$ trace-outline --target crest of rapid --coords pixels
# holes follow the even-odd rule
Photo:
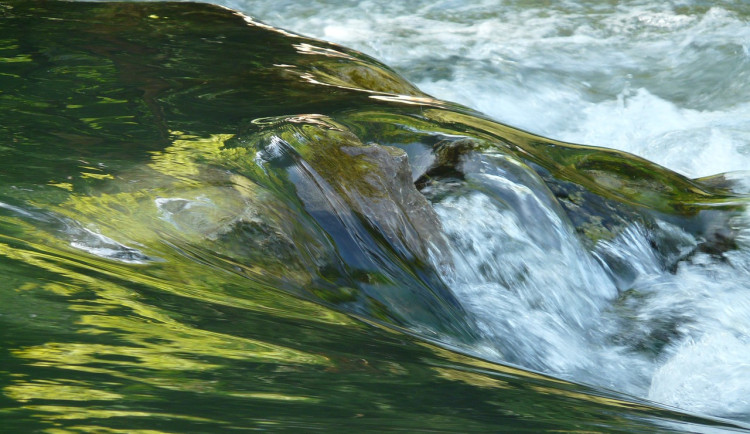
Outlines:
[[[742,429],[750,411],[746,355],[750,353],[748,187],[737,174],[691,179],[625,152],[558,142],[502,125],[471,109],[427,96],[384,65],[356,51],[273,28],[232,10],[202,4],[22,2],[1,2],[0,135],[4,143],[0,197],[0,263],[7,278],[0,299],[3,416],[11,429],[82,429],[210,431],[232,427],[295,429],[337,427],[343,421],[354,429],[564,429],[665,430]]]

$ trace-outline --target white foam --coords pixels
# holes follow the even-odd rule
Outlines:
[[[700,111],[683,108],[650,93],[644,89],[622,91],[616,100],[588,105],[581,111],[583,117],[579,123],[560,133],[561,140],[584,142],[593,145],[605,145],[636,154],[692,177],[706,176],[729,171],[746,170],[750,163],[750,118],[742,117],[750,113],[750,104],[744,104],[727,111]]]
[[[750,358],[750,343],[726,332],[717,332],[705,336],[697,342],[691,341],[686,342],[677,349],[675,354],[654,375],[648,395],[649,399],[680,408],[708,414],[730,416],[750,413]]]

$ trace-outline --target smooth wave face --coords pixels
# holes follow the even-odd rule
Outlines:
[[[696,431],[745,429],[750,412],[746,362],[750,321],[750,223],[747,178],[738,173],[695,180],[625,152],[559,142],[506,126],[470,108],[432,98],[381,63],[357,51],[271,27],[241,13],[212,5],[164,3],[5,2],[1,6],[0,129],[5,157],[0,164],[0,264],[6,277],[0,300],[3,417],[9,430],[212,431],[255,428],[289,430],[349,428],[356,430],[549,430]]]

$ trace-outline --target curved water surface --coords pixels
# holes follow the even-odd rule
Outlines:
[[[13,429],[213,431],[238,427],[309,429],[343,424],[358,429],[515,429],[700,430],[719,424],[648,404],[645,398],[695,413],[747,421],[748,283],[747,187],[741,174],[695,181],[627,154],[552,141],[496,123],[472,110],[428,97],[386,67],[358,52],[275,29],[232,11],[204,5],[50,3],[43,6],[3,1],[3,124],[2,265],[7,275],[3,297],[3,412]],[[470,7],[448,17],[438,6],[435,19],[468,16],[496,19]],[[697,7],[690,13],[717,14]]]

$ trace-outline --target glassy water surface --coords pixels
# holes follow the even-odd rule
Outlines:
[[[0,419],[8,432],[209,432],[239,429],[478,430],[691,431],[744,430],[750,421],[750,252],[747,169],[748,149],[748,10],[742,4],[563,2],[555,6],[525,2],[379,4],[374,2],[226,2],[237,11],[201,4],[24,2],[2,1],[0,11],[0,263],[4,279],[0,293]],[[351,46],[368,54],[273,28],[270,24]],[[667,167],[619,151],[575,145],[553,139],[611,147],[634,153]]]

